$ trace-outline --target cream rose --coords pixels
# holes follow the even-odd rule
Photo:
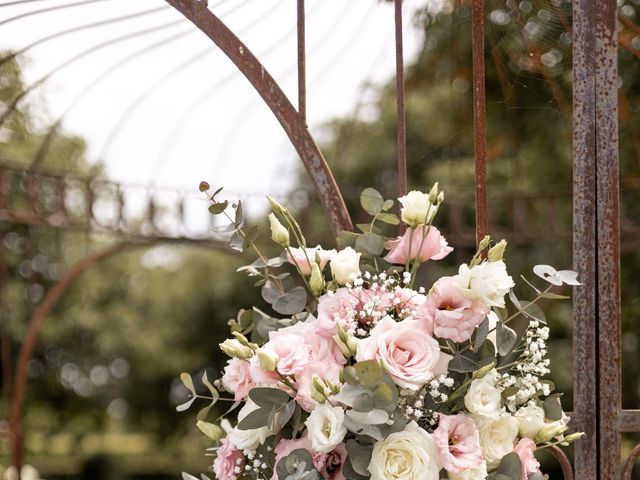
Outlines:
[[[368,338],[360,340],[358,344],[356,357],[357,361],[372,360],[377,360],[383,363],[394,382],[402,388],[417,390],[437,376],[446,372],[451,356],[440,351],[439,343],[421,328],[421,324],[414,320],[405,320],[401,322],[396,322],[389,317],[385,317],[372,329]]]
[[[480,445],[489,471],[496,469],[503,457],[513,451],[519,428],[518,420],[509,414],[504,414],[496,419],[484,419],[480,421],[479,430]]]
[[[448,476],[449,480],[485,480],[488,476],[486,462],[483,461],[479,466],[471,468],[459,473],[448,472]]]
[[[436,208],[429,201],[429,195],[419,191],[414,190],[399,198],[398,199],[402,205],[401,210],[401,217],[402,221],[413,227],[420,225],[429,223],[436,212]],[[432,218],[427,218],[428,216]]]
[[[374,446],[368,469],[371,474],[371,480],[392,480],[396,479],[409,480],[438,480],[441,464],[437,454],[435,442],[430,434],[418,426],[414,421],[406,425],[403,431],[391,434],[385,440],[378,442]]]
[[[241,430],[236,426],[228,435],[229,440],[240,450],[248,449],[252,450],[263,444],[268,437],[279,432],[273,431],[266,426],[258,429]],[[249,399],[247,399],[246,403],[242,409],[238,412],[238,423],[248,415],[259,408],[258,405]],[[276,426],[278,423],[276,420]]]
[[[311,413],[305,423],[308,430],[308,435],[313,449],[318,452],[324,454],[328,453],[335,449],[342,441],[347,433],[347,429],[344,425],[344,410],[339,407],[333,407],[327,404],[323,404],[316,407]]]
[[[543,408],[533,403],[532,403],[522,407],[514,414],[519,423],[519,430],[520,436],[532,439],[534,439],[545,425],[545,416]]]
[[[487,306],[504,308],[505,304],[504,297],[515,284],[511,276],[508,275],[505,264],[502,260],[493,262],[484,262],[471,268],[466,263],[460,266],[458,275],[452,277],[455,279],[467,298],[479,301]]]
[[[351,275],[360,273],[359,263],[361,254],[356,252],[353,248],[347,246],[346,248],[332,255],[330,261],[331,271],[335,279],[339,284],[344,285],[352,281]]]
[[[473,380],[465,396],[464,401],[467,410],[477,417],[485,417],[495,419],[499,417],[501,409],[501,401],[502,399],[500,390],[496,386],[496,377],[497,373],[495,369],[487,373],[483,378]]]

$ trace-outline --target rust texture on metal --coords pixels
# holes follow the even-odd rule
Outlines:
[[[394,0],[395,38],[396,74],[396,98],[397,120],[397,156],[398,178],[398,196],[404,196],[408,190],[407,167],[406,138],[405,95],[404,66],[403,35],[402,0]]]
[[[561,449],[554,445],[554,446],[549,447],[549,452],[553,455],[560,465],[563,473],[563,480],[573,480],[574,478],[572,466],[570,461],[566,454]]]
[[[485,80],[484,37],[484,17],[485,5],[484,0],[472,0],[472,46],[473,68],[473,94],[474,116],[474,146],[475,168],[476,208],[476,242],[478,243],[488,232],[487,176],[486,155],[486,103]]]
[[[618,417],[618,427],[621,432],[640,432],[640,410],[620,410]]]
[[[595,152],[595,85],[593,81],[595,74],[595,28],[592,2],[588,0],[575,0],[573,4],[573,215],[573,267],[579,274],[583,285],[573,291],[573,335],[574,379],[573,428],[586,432],[575,451],[575,473],[578,479],[598,480],[597,414],[597,380],[594,374],[597,370],[597,357],[596,344],[597,292],[595,247],[596,243]]]
[[[306,122],[307,115],[306,110],[306,38],[305,0],[297,0],[297,57],[298,79],[298,111],[304,122]]]
[[[353,226],[340,190],[327,163],[306,126],[304,120],[287,98],[283,91],[270,74],[254,55],[218,17],[209,10],[204,2],[193,0],[165,0],[188,19],[205,34],[228,56],[254,87],[272,111],[285,131],[301,159],[315,186],[320,201],[324,209],[334,236],[345,230],[352,230]]]
[[[73,283],[86,271],[101,261],[121,252],[126,248],[134,245],[129,242],[120,242],[85,258],[77,264],[70,270],[50,289],[36,309],[32,313],[26,337],[20,350],[16,367],[16,373],[13,388],[13,398],[11,404],[11,415],[10,420],[13,464],[19,472],[23,462],[24,446],[23,440],[22,417],[26,385],[28,364],[31,359],[42,326],[51,310],[68,287]]]
[[[623,474],[623,480],[631,480],[634,467],[635,463],[640,456],[640,445],[636,445],[631,452],[624,465]]]
[[[600,0],[595,2],[596,36],[596,140],[597,201],[598,263],[597,269],[598,291],[599,395],[599,410],[600,478],[613,479],[620,478],[621,435],[617,427],[617,417],[622,406],[621,351],[620,268],[619,191],[618,124],[618,88],[617,9],[616,0]]]

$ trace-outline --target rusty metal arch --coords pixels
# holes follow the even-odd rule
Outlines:
[[[298,28],[299,49],[298,56],[301,74],[299,80],[299,110],[295,109],[275,80],[249,49],[215,14],[208,9],[206,2],[190,0],[165,0],[188,19],[205,34],[228,56],[254,87],[272,111],[290,139],[301,159],[314,184],[334,236],[345,230],[352,230],[353,226],[341,192],[325,159],[310,133],[306,123],[306,97],[304,75],[304,41],[303,28]],[[303,22],[304,15],[298,15],[299,22]],[[304,2],[299,0],[298,7],[300,13],[300,5],[304,6]]]

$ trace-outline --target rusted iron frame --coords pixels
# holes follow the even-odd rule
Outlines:
[[[328,219],[332,232],[336,237],[341,231],[352,230],[353,226],[341,193],[331,171],[318,147],[309,132],[302,118],[289,101],[282,90],[270,74],[252,53],[215,14],[206,7],[205,3],[193,0],[165,0],[180,12],[204,33],[227,55],[250,82],[268,105],[285,131],[299,155],[313,182]]]
[[[28,364],[32,356],[42,326],[51,310],[68,287],[72,284],[87,270],[99,262],[121,252],[125,249],[134,245],[130,242],[122,242],[115,245],[110,246],[80,261],[70,270],[50,289],[36,309],[32,313],[26,337],[21,347],[15,371],[15,378],[13,388],[13,400],[11,406],[11,415],[10,419],[12,463],[19,473],[23,464],[24,452],[24,433],[22,427],[22,417],[25,395]]]
[[[618,64],[617,5],[615,0],[599,0],[595,2],[596,42],[596,69],[595,73],[596,105],[595,115],[596,125],[596,142],[597,244],[598,315],[599,409],[600,422],[598,434],[600,445],[600,478],[613,479],[620,478],[621,435],[618,426],[618,414],[622,407],[620,282],[619,177],[618,130]]]
[[[397,133],[397,157],[398,179],[398,197],[405,196],[408,190],[407,167],[406,138],[405,92],[404,69],[403,35],[402,0],[394,0],[395,51],[396,69],[396,97],[397,123],[396,127]]]
[[[305,16],[305,0],[297,0],[297,56],[298,78],[298,112],[305,123],[307,118],[306,107],[306,44],[305,39],[306,35]]]
[[[476,243],[480,242],[483,237],[488,234],[489,228],[487,193],[486,137],[486,103],[485,80],[484,35],[484,18],[485,4],[484,0],[472,0],[472,36],[473,80],[474,149],[475,167],[476,230]]]
[[[629,456],[625,462],[623,472],[623,480],[631,480],[631,476],[633,471],[634,465],[636,461],[640,455],[640,444],[634,447]]]
[[[563,480],[574,480],[573,469],[570,461],[566,454],[561,449],[554,445],[554,446],[549,447],[549,452],[553,455],[560,465],[563,473]]]
[[[594,79],[596,70],[595,51],[595,27],[594,6],[592,0],[573,0],[573,223],[573,267],[580,275],[582,286],[573,290],[573,323],[574,393],[573,397],[574,427],[586,434],[575,447],[575,475],[582,480],[598,480],[598,422],[596,413],[598,404],[597,393],[597,315],[596,238],[596,119],[595,114],[596,104]]]

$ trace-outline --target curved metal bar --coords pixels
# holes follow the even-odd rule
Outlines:
[[[107,25],[136,18],[167,9],[167,6],[163,6],[141,11],[96,22],[81,25],[53,33],[34,41],[18,50],[14,51],[0,59],[0,66],[13,59],[18,56],[22,55],[31,49],[46,42],[62,37],[66,35]]]
[[[73,3],[44,8],[23,13],[13,17],[7,19],[0,22],[0,26],[5,25],[24,18],[36,15],[53,11],[60,10],[73,7],[82,6],[89,4],[107,1],[109,0],[84,0]],[[1,6],[7,6],[11,4],[9,4],[0,5]],[[14,2],[12,3],[16,4],[19,2]]]
[[[570,461],[564,451],[554,445],[548,447],[551,454],[553,455],[560,465],[563,473],[564,480],[574,480],[573,469]]]
[[[134,32],[99,43],[75,55],[58,65],[26,88],[12,100],[0,117],[0,125],[1,127],[14,110],[15,111],[19,104],[28,94],[41,85],[57,72],[78,60],[94,52],[113,45],[120,42],[129,40],[136,37],[156,32],[182,23],[181,19],[135,32]],[[192,33],[191,28],[173,36],[172,39]]]
[[[251,83],[268,105],[280,123],[293,144],[312,179],[326,214],[334,236],[345,230],[352,230],[353,226],[342,195],[333,175],[301,116],[295,109],[277,83],[253,54],[231,31],[222,21],[207,8],[204,2],[189,0],[165,0],[197,26],[204,33],[228,56]]]
[[[19,473],[22,465],[23,452],[22,412],[23,412],[28,364],[32,356],[41,328],[49,313],[66,289],[79,278],[81,274],[96,264],[133,245],[129,242],[121,242],[98,252],[80,261],[69,271],[51,288],[42,301],[32,314],[26,338],[20,350],[18,361],[16,366],[13,401],[11,407],[11,416],[10,420],[12,448],[12,463]]]
[[[634,447],[626,461],[624,465],[623,474],[623,480],[631,480],[631,476],[633,471],[634,465],[636,461],[640,455],[640,444]]]

